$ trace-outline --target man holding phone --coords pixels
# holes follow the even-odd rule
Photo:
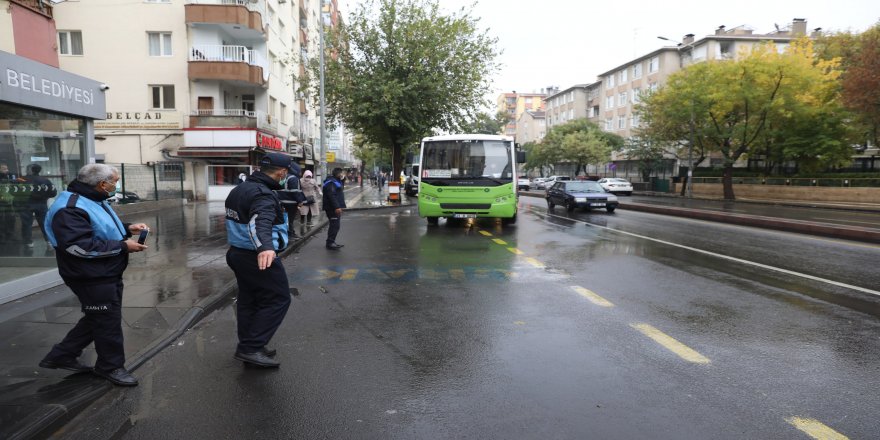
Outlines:
[[[133,235],[149,229],[144,223],[132,224],[123,223],[112,210],[106,199],[115,195],[119,172],[107,164],[90,164],[81,168],[76,179],[56,199],[47,213],[45,227],[48,241],[56,250],[56,258],[60,275],[81,302],[84,315],[60,343],[56,344],[39,364],[42,368],[61,369],[77,372],[91,372],[119,386],[135,386],[139,383],[124,367],[125,359],[121,321],[121,304],[123,288],[122,275],[128,264],[128,253],[145,251],[147,246],[132,239]],[[84,348],[93,342],[98,356],[94,368],[83,365],[77,360]]]

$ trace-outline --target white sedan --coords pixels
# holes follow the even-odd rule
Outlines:
[[[632,195],[633,187],[631,183],[625,179],[619,178],[602,178],[598,182],[606,191],[617,194],[621,194]]]

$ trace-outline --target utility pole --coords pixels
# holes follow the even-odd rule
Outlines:
[[[688,144],[687,162],[688,168],[685,185],[685,197],[692,198],[693,159],[693,147],[695,139],[695,126],[694,103],[693,97],[691,100],[689,124],[689,131],[690,138]],[[690,48],[691,60],[693,63],[694,40],[687,44],[661,36],[656,37],[662,40],[677,43],[679,54],[680,69],[684,69],[684,63],[681,54],[682,49]],[[693,37],[692,35],[688,35],[688,37]]]
[[[327,176],[326,151],[326,131],[325,108],[325,45],[324,0],[320,0],[319,28],[320,34],[320,136],[319,157],[321,180]]]

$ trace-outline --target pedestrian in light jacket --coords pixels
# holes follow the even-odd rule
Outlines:
[[[306,170],[303,179],[301,179],[301,187],[307,202],[300,206],[299,209],[301,224],[312,225],[312,218],[317,216],[319,213],[319,206],[317,200],[322,197],[322,193],[318,184],[315,180],[311,171]]]

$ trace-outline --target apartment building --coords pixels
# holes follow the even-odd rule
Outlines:
[[[546,134],[547,128],[545,122],[545,111],[541,111],[525,110],[517,120],[516,127],[515,142],[521,144],[532,142],[535,143],[540,142]]]
[[[150,0],[120,4],[110,9],[103,1],[84,0],[56,5],[60,64],[67,70],[98,78],[110,87],[107,93],[107,119],[96,124],[96,158],[109,163],[137,163],[157,166],[159,179],[185,176],[185,190],[197,199],[224,200],[241,173],[249,174],[262,156],[271,151],[288,153],[307,168],[315,168],[318,162],[313,150],[318,136],[318,114],[305,95],[297,93],[298,81],[310,56],[318,55],[320,0]],[[79,42],[67,50],[65,41]]]
[[[500,94],[497,99],[497,112],[506,114],[508,118],[508,122],[503,129],[502,135],[514,137],[517,131],[516,126],[517,121],[526,110],[536,111],[545,109],[545,100],[546,94],[542,89],[542,93],[517,93],[516,91]]]

